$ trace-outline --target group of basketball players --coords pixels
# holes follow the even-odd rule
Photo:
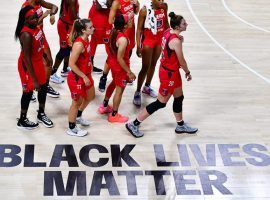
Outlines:
[[[182,51],[183,38],[180,33],[186,30],[187,24],[183,17],[173,12],[169,13],[170,23],[167,16],[168,5],[162,0],[149,0],[140,8],[139,0],[94,0],[87,19],[79,19],[79,0],[62,0],[57,25],[60,48],[53,63],[50,49],[43,30],[43,19],[49,16],[52,26],[55,22],[55,14],[59,11],[57,6],[43,0],[26,0],[21,8],[15,34],[15,39],[19,39],[21,46],[21,51],[18,61],[18,69],[23,91],[21,99],[21,113],[17,123],[18,128],[31,130],[37,128],[40,122],[50,129],[54,124],[45,113],[46,95],[57,98],[60,94],[49,85],[49,81],[59,84],[65,82],[63,77],[67,77],[67,82],[71,93],[72,103],[68,114],[69,127],[66,133],[73,136],[87,136],[87,131],[76,125],[89,126],[90,122],[82,117],[82,113],[87,106],[95,97],[94,81],[91,73],[102,73],[98,87],[101,92],[105,92],[107,77],[110,71],[113,79],[106,89],[104,100],[97,110],[101,114],[108,114],[108,122],[126,123],[126,128],[134,137],[142,137],[143,133],[138,129],[141,122],[156,111],[164,107],[173,94],[173,110],[177,124],[175,133],[196,133],[198,129],[190,127],[183,121],[182,112],[182,103],[184,98],[182,88],[182,81],[179,69],[181,68],[185,73],[185,77],[189,82],[192,78]],[[120,114],[118,111],[126,85],[133,82],[136,78],[130,66],[130,59],[134,46],[137,46],[136,55],[142,58],[142,67],[137,77],[137,88],[134,95],[133,103],[136,107],[141,107],[141,92],[157,99],[142,110],[134,121],[127,123],[128,117]],[[107,57],[103,70],[94,67],[94,60],[97,44],[104,44]],[[37,117],[38,123],[29,121],[27,117],[27,111],[31,100],[35,101],[34,89],[36,90],[39,106]],[[159,71],[160,86],[158,94],[152,89],[151,84],[157,61],[161,55]],[[134,16],[139,13],[136,34]],[[56,73],[60,65],[64,61],[60,77]],[[109,100],[114,92],[112,107],[109,104]],[[43,8],[47,9],[44,13]]]

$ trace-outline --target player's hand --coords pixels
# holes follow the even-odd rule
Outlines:
[[[88,77],[85,75],[83,78],[83,80],[86,86],[89,86],[90,85],[90,81]]]
[[[128,74],[129,79],[132,81],[133,81],[137,78],[136,77],[134,73],[130,71]]]
[[[136,52],[137,56],[141,58],[142,56],[142,48],[138,47],[137,46],[137,51]]]
[[[52,26],[55,22],[55,15],[51,15],[50,18],[50,22]]]
[[[191,76],[190,72],[186,73],[185,76],[187,81],[191,81],[192,80],[192,76]]]
[[[34,87],[35,91],[39,91],[40,90],[40,86],[37,80],[33,80]]]

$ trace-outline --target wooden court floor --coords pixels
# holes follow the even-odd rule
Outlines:
[[[0,14],[0,42],[1,46],[0,59],[0,199],[7,200],[14,199],[105,199],[172,200],[176,199],[209,200],[263,200],[270,199],[270,49],[270,2],[266,0],[178,0],[168,1],[169,9],[183,15],[189,25],[184,35],[184,53],[193,77],[191,82],[184,81],[184,118],[187,123],[200,129],[196,135],[176,135],[174,131],[176,124],[173,116],[171,99],[164,109],[156,113],[141,125],[141,129],[146,134],[143,138],[135,139],[126,130],[123,124],[109,124],[104,116],[97,115],[97,108],[105,96],[96,89],[96,97],[82,115],[93,123],[88,130],[90,134],[83,138],[69,137],[65,132],[68,126],[67,115],[71,100],[67,84],[51,85],[62,94],[59,99],[47,98],[46,112],[56,125],[50,130],[42,126],[32,132],[19,131],[16,127],[16,119],[19,115],[21,91],[20,82],[17,70],[17,59],[20,51],[19,42],[15,42],[13,37],[22,0],[1,1]],[[126,87],[119,111],[133,120],[139,111],[132,103],[136,85]],[[58,50],[58,38],[56,24],[52,26],[45,19],[45,31],[54,57]],[[87,17],[92,1],[80,0],[80,17]],[[95,65],[100,67],[104,64],[105,56],[103,47],[99,45],[95,59]],[[138,75],[142,63],[134,53],[131,60],[131,66]],[[36,119],[37,103],[31,103],[28,116],[32,121]],[[153,88],[159,89],[157,70],[153,80]],[[143,107],[154,100],[149,97],[143,96]],[[93,75],[97,87],[100,75]],[[56,5],[60,6],[60,1],[52,0]],[[141,5],[147,0],[141,0]]]

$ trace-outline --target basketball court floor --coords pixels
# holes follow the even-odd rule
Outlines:
[[[172,200],[176,199],[209,200],[263,200],[270,199],[270,41],[270,2],[266,0],[181,0],[167,1],[170,10],[183,15],[189,25],[184,34],[184,53],[193,78],[191,82],[184,81],[184,120],[192,126],[200,128],[196,135],[181,134],[177,135],[174,131],[176,125],[172,110],[172,100],[161,110],[142,123],[141,129],[146,135],[142,138],[136,139],[127,132],[123,124],[109,124],[104,116],[100,116],[96,111],[104,97],[104,93],[100,93],[97,88],[100,75],[93,75],[96,87],[96,98],[83,113],[84,117],[92,122],[88,136],[81,138],[68,136],[65,132],[68,126],[67,115],[71,100],[67,84],[51,85],[62,94],[59,99],[47,98],[46,112],[56,125],[50,130],[41,125],[36,131],[21,131],[16,128],[16,119],[19,115],[21,91],[20,81],[17,70],[17,60],[20,49],[19,42],[15,42],[13,37],[22,0],[1,1],[0,14],[0,132],[0,196],[2,200],[21,199],[105,199]],[[136,84],[126,88],[119,112],[129,116],[132,121],[141,110],[133,106],[132,102]],[[58,50],[58,38],[56,24],[51,26],[46,18],[45,23],[45,31],[54,58]],[[103,67],[105,56],[103,46],[99,46],[95,59],[95,66]],[[80,17],[87,17],[92,1],[80,0]],[[131,66],[137,75],[141,66],[141,61],[134,52],[131,61]],[[38,103],[31,103],[28,116],[31,120],[35,120]],[[159,85],[157,69],[152,84],[157,91]],[[154,100],[144,95],[142,108]],[[59,7],[60,1],[50,0]],[[147,0],[141,0],[141,6]]]

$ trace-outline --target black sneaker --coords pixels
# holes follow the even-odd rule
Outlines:
[[[28,120],[28,118],[23,119],[25,120],[21,120],[19,119],[17,123],[17,128],[27,130],[32,130],[36,128],[38,128],[39,124],[37,123],[32,122]]]
[[[104,92],[105,90],[107,79],[107,77],[105,77],[101,76],[99,84],[99,90],[100,92]]]
[[[93,73],[97,74],[101,74],[103,71],[103,70],[98,68],[94,66],[93,67]]]
[[[44,126],[48,128],[50,128],[54,126],[53,122],[49,119],[45,113],[39,113],[37,116],[38,121],[39,123],[43,123]]]
[[[53,98],[59,98],[60,97],[60,93],[56,91],[49,85],[47,85],[47,95]]]

